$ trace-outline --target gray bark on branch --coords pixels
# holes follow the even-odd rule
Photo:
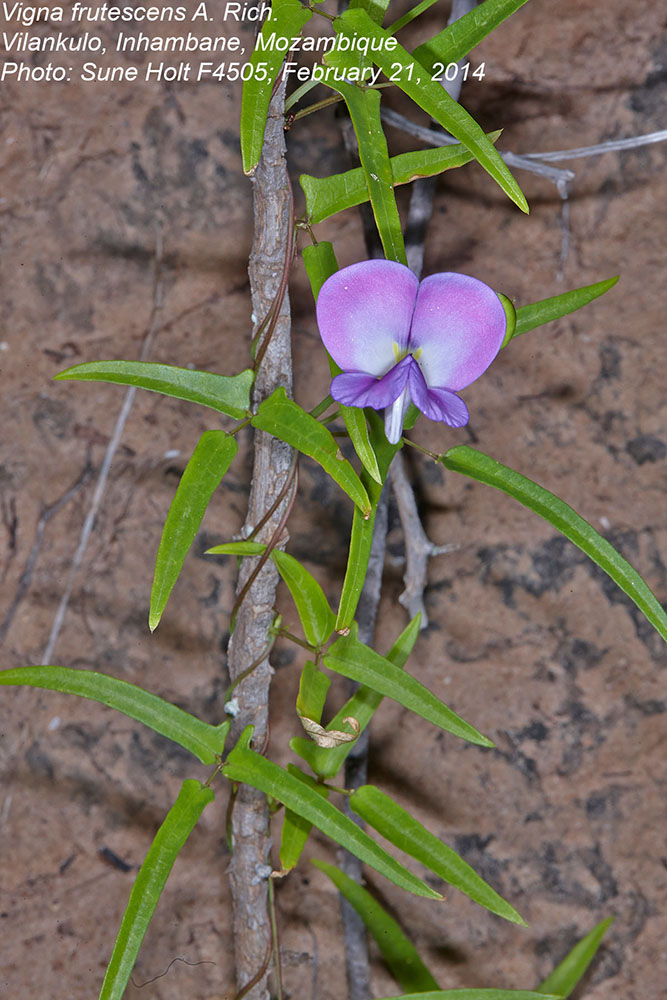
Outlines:
[[[265,795],[249,786],[241,785],[232,814],[233,854],[230,873],[233,901],[233,927],[237,984],[240,990],[254,978],[264,963],[272,940],[268,915],[269,818]],[[249,266],[253,311],[257,326],[267,314],[281,285],[286,249],[292,238],[292,205],[286,167],[283,126],[284,84],[279,87],[270,105],[262,156],[254,177],[254,239]],[[228,668],[232,683],[261,656],[271,627],[278,574],[270,559],[258,574],[239,610],[236,625],[228,650]],[[290,469],[291,447],[262,432],[256,432],[252,483],[244,534],[249,534],[275,500],[284,485]],[[269,344],[256,377],[253,402],[257,405],[281,385],[291,394],[292,372],[289,299],[286,294]],[[268,734],[268,696],[272,670],[267,656],[234,690],[240,707],[231,735],[237,739],[243,727],[251,724],[255,727],[252,746],[261,752]],[[276,530],[290,498],[286,496],[257,536],[257,541],[268,542]],[[267,973],[244,995],[247,1000],[268,1000]],[[248,578],[256,560],[244,559],[237,594]]]

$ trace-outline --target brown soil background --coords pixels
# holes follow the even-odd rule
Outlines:
[[[431,622],[411,658],[411,672],[498,743],[494,752],[467,746],[385,702],[374,721],[369,777],[402,802],[504,893],[530,922],[526,930],[503,923],[452,890],[443,905],[423,904],[373,875],[370,881],[416,942],[443,987],[533,988],[579,937],[607,914],[617,917],[579,998],[641,1000],[665,995],[664,645],[626,599],[580,552],[505,496],[442,472],[411,454],[407,456],[429,535],[461,548],[432,562],[426,599]],[[2,654],[3,668],[40,662],[124,391],[118,387],[53,383],[53,374],[84,359],[137,357],[152,315],[156,227],[163,227],[163,295],[151,360],[231,373],[246,366],[250,308],[246,269],[252,229],[250,185],[239,166],[237,85],[2,85],[3,370],[2,495],[5,576],[1,615],[10,614]],[[425,272],[456,269],[476,275],[522,304],[621,272],[619,286],[585,311],[517,340],[466,395],[473,416],[469,428],[455,433],[420,424],[416,439],[437,450],[466,441],[557,491],[611,539],[667,601],[667,524],[665,520],[665,144],[576,161],[570,203],[571,248],[559,281],[560,199],[550,183],[518,172],[533,211],[525,219],[479,169],[471,165],[441,179],[427,244]],[[7,689],[0,709],[0,995],[70,1000],[96,996],[134,875],[105,863],[104,847],[137,869],[183,778],[206,774],[183,751],[95,703],[27,689]],[[249,440],[212,504],[160,627],[151,638],[146,624],[152,565],[164,516],[185,463],[203,429],[220,426],[214,413],[141,392],[134,401],[52,662],[103,671],[147,687],[211,721],[220,721],[235,566],[202,552],[239,531],[248,492]],[[659,3],[534,0],[475,51],[474,62],[486,60],[487,78],[466,84],[462,99],[486,128],[505,128],[501,147],[518,152],[568,148],[664,128],[666,37]],[[222,786],[174,870],[141,952],[134,978],[141,985],[181,958],[162,979],[127,991],[127,998],[220,1000],[234,995],[224,829],[226,791]],[[346,996],[337,900],[327,879],[306,862],[277,889],[287,996],[325,1000]],[[313,465],[304,462],[299,506],[292,520],[290,551],[304,559],[335,602],[342,574],[351,509]],[[307,283],[297,263],[292,284],[296,397],[312,406],[324,390],[326,372]],[[332,113],[296,124],[288,137],[292,169],[323,175],[346,167]],[[302,655],[282,646],[276,658],[270,755],[281,763],[293,759],[287,740],[300,732],[294,706]],[[384,651],[402,627],[400,538],[394,513],[377,643]],[[333,239],[342,265],[363,257],[359,219],[351,211],[317,235]],[[373,985],[378,997],[399,992],[376,955]],[[436,7],[424,21],[424,34],[444,24],[447,12]],[[307,855],[333,857],[323,837],[312,836]]]

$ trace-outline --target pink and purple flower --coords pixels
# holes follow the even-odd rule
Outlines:
[[[454,273],[437,273],[421,281],[404,265],[386,260],[372,260],[351,265],[335,273],[322,285],[317,302],[317,318],[324,346],[343,372],[332,379],[331,396],[344,405],[385,410],[385,430],[390,443],[397,443],[401,437],[405,413],[411,401],[431,420],[441,421],[452,427],[463,427],[469,420],[468,408],[456,393],[476,380],[493,361],[501,347],[506,329],[506,313],[498,296],[489,286],[470,276]]]

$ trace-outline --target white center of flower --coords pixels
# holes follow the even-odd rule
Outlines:
[[[392,347],[396,363],[397,364],[401,362],[406,356],[411,355],[417,362],[423,351],[422,347],[411,352],[406,349],[401,349],[397,342],[393,341]]]

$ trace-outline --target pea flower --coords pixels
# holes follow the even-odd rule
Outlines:
[[[385,410],[385,429],[388,440],[395,444],[400,440],[405,413],[411,401],[430,419],[458,428],[469,422],[469,410],[456,393],[476,380],[489,366],[501,348],[506,329],[506,314],[499,298],[491,288],[475,278],[457,273],[438,273],[420,281],[405,265],[385,260],[370,260],[348,266],[335,273],[322,285],[317,302],[317,318],[324,346],[342,371],[331,380],[331,396],[344,405]]]

